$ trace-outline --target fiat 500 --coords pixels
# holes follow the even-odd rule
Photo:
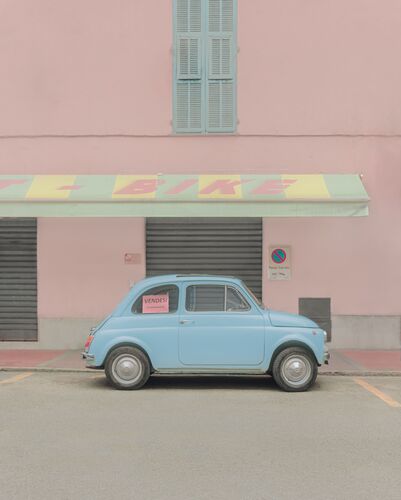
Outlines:
[[[240,279],[217,276],[167,275],[144,279],[136,284],[111,314],[92,330],[86,342],[83,356],[88,367],[103,369],[109,382],[118,389],[139,389],[145,384],[151,374],[270,374],[282,390],[289,391],[305,391],[313,385],[316,379],[318,366],[328,362],[329,355],[325,347],[326,333],[308,318],[293,314],[273,311],[266,308]]]

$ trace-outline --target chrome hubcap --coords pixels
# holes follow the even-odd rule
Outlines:
[[[306,383],[309,379],[311,375],[312,371],[311,363],[308,358],[299,354],[290,356],[284,360],[281,366],[281,374],[284,379],[289,385],[297,387],[302,385]]]
[[[125,385],[132,384],[141,378],[143,369],[141,362],[134,356],[129,354],[122,354],[115,359],[112,366],[112,372],[115,378],[120,384]]]

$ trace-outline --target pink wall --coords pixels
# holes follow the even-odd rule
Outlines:
[[[114,140],[109,143],[109,157],[119,165],[129,156],[138,171],[191,172],[207,171],[254,172],[362,172],[364,184],[371,197],[369,218],[266,219],[264,241],[266,251],[269,244],[288,244],[292,246],[292,278],[290,282],[267,282],[267,251],[265,256],[264,285],[264,301],[271,307],[296,312],[298,296],[331,296],[334,314],[400,314],[401,262],[401,139],[334,139],[325,138],[303,139],[253,139],[227,138],[220,141],[210,138],[205,140],[207,144],[216,143],[213,153],[220,161],[216,164],[206,155],[201,158],[187,150],[185,163],[176,153],[174,148],[158,149],[160,157],[157,163],[153,163],[153,152],[149,149],[141,157],[144,167],[139,168],[138,159],[129,153],[130,142],[126,143],[126,148],[115,148]],[[144,252],[144,229],[142,219],[64,219],[40,220],[39,226],[39,246],[40,314],[49,317],[64,314],[75,316],[101,316],[109,311],[126,291],[130,277],[139,278],[144,275],[144,264],[135,267],[123,265],[123,251]],[[244,148],[236,149],[237,157],[228,163],[222,160],[228,150],[227,141],[233,145],[240,140],[244,142]],[[195,139],[187,139],[194,145],[193,152],[202,152]],[[61,153],[54,156],[55,163],[66,161]],[[99,149],[104,152],[107,148],[99,139]],[[172,168],[173,160],[175,156],[177,168]],[[78,279],[81,287],[75,287]]]
[[[401,52],[401,2],[397,0],[313,0],[305,1],[283,0],[239,0],[239,12],[238,37],[240,49],[238,61],[240,133],[275,134],[382,134],[401,133],[401,94],[399,90],[401,82],[401,67],[396,61],[396,54]]]
[[[2,0],[0,8],[0,30],[2,37],[0,52],[2,75],[0,79],[0,107],[2,114],[0,134],[68,134],[169,133],[171,114],[171,56],[170,51],[172,35],[170,2],[165,0],[82,0],[78,2],[46,0]]]
[[[110,312],[129,290],[130,284],[142,278],[145,274],[144,249],[144,219],[83,219],[39,219],[38,230],[38,315],[43,318],[57,317],[98,318]],[[142,258],[139,264],[124,264],[124,253],[140,253]]]
[[[297,2],[293,0],[239,0],[238,33],[238,136],[176,137],[171,135],[172,2],[168,0],[83,0],[76,2],[45,0],[2,0],[0,7],[0,110],[0,173],[266,173],[360,173],[372,200],[370,217],[362,219],[269,219],[265,224],[265,243],[287,243],[293,246],[293,279],[289,282],[265,282],[265,301],[274,307],[296,311],[298,296],[332,296],[335,314],[400,314],[401,265],[401,67],[396,57],[401,51],[401,2],[397,0],[326,0]],[[123,251],[143,252],[143,220],[83,220],[39,220],[39,311],[41,317],[88,317],[105,315],[128,289],[129,279],[142,277],[145,265],[127,266],[123,264]]]
[[[117,134],[164,135],[171,131],[172,0],[82,0],[78,3],[65,0],[3,0],[0,7],[1,61],[0,96],[0,134]],[[244,134],[296,134],[401,133],[401,68],[396,57],[401,51],[401,4],[399,0],[321,0],[317,1],[271,0],[238,0],[238,103],[239,133]]]

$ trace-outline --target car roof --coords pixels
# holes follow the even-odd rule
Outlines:
[[[146,284],[158,283],[162,282],[171,281],[178,282],[192,280],[200,280],[204,279],[208,281],[217,281],[228,280],[238,284],[242,282],[238,277],[222,275],[200,274],[169,274],[165,275],[161,275],[149,277],[144,278],[141,282],[146,282]]]

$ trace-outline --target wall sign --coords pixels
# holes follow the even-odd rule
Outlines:
[[[141,254],[135,253],[125,253],[124,256],[124,263],[127,264],[137,264],[141,263]]]
[[[282,246],[276,245],[274,246],[269,246],[269,263],[268,276],[269,280],[291,280],[291,250],[289,246]]]

